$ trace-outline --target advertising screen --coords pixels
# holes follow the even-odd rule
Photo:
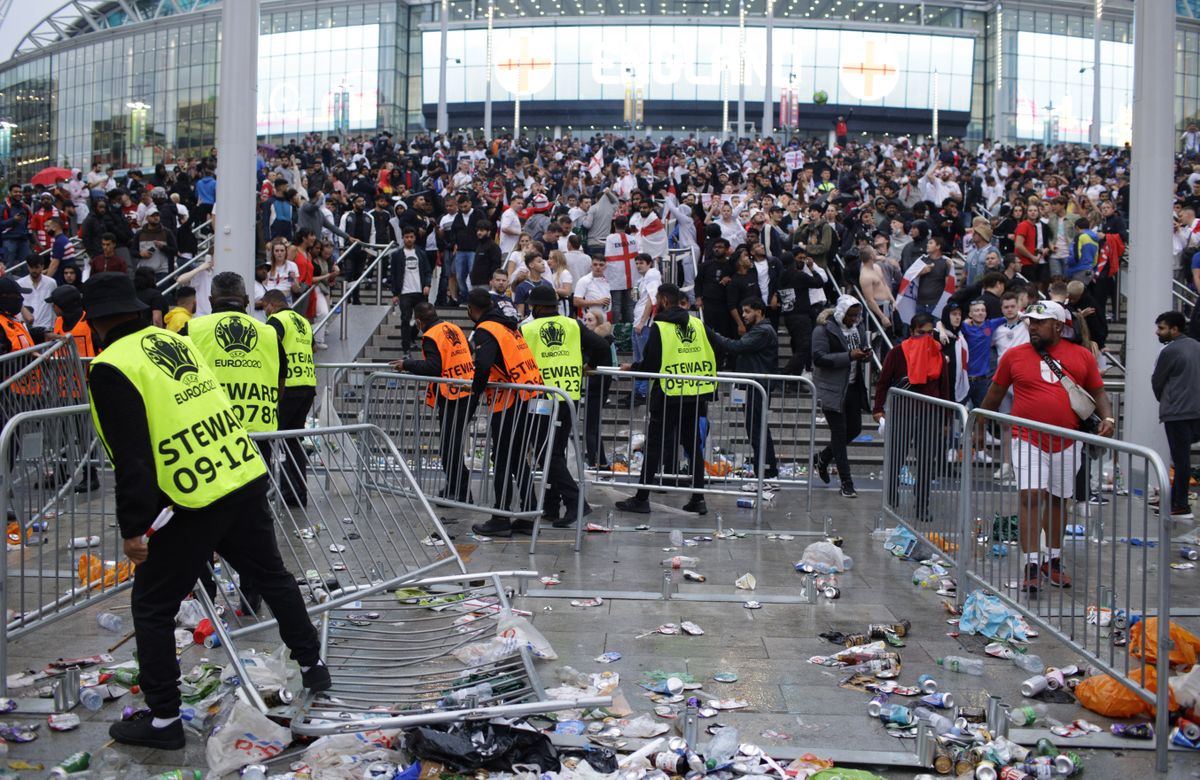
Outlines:
[[[258,58],[258,99],[257,126],[259,135],[335,130],[335,117],[351,128],[374,127],[377,123],[379,25],[361,25],[260,35]]]
[[[516,93],[529,100],[623,100],[627,85],[642,88],[645,99],[685,101],[737,99],[742,68],[738,51],[745,51],[744,75],[745,93],[748,100],[760,100],[765,79],[765,27],[746,27],[744,44],[735,25],[622,25],[505,27],[494,30],[492,96],[496,101],[511,101]],[[812,103],[815,92],[824,91],[830,104],[931,109],[936,95],[940,110],[970,111],[975,40],[968,36],[890,33],[806,28],[776,28],[773,40],[773,89],[793,86],[801,103]],[[484,101],[487,72],[486,30],[481,29],[451,30],[447,41],[448,73],[447,97],[450,103]],[[425,103],[437,103],[440,34],[433,30],[423,33],[423,97]]]

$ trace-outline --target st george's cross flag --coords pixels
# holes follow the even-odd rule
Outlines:
[[[896,306],[896,310],[903,322],[908,326],[917,308],[917,280],[922,270],[928,265],[932,265],[932,261],[926,262],[924,256],[914,261],[904,275],[900,283]],[[945,305],[956,290],[956,281],[953,273],[947,273],[944,290],[932,312],[932,316],[936,319],[940,319],[944,310]]]

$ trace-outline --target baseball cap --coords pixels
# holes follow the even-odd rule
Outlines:
[[[1052,301],[1039,301],[1028,305],[1022,315],[1023,319],[1048,320],[1057,320],[1061,322],[1068,322],[1070,318],[1067,312],[1059,303]]]
[[[82,308],[82,297],[78,288],[73,285],[64,285],[56,288],[49,296],[51,303],[64,310],[78,310]]]

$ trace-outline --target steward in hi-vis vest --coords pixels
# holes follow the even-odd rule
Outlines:
[[[422,334],[422,358],[396,360],[390,364],[393,369],[422,376],[458,380],[459,383],[429,383],[426,392],[426,405],[433,409],[440,422],[440,459],[447,481],[445,486],[439,493],[439,499],[471,505],[470,476],[464,461],[463,441],[475,402],[470,385],[460,383],[473,381],[475,370],[468,338],[458,325],[439,319],[436,308],[424,300],[414,307],[414,316]]]
[[[491,411],[489,422],[495,513],[486,523],[473,525],[472,530],[482,535],[508,537],[514,532],[532,533],[533,520],[523,518],[513,522],[508,515],[513,496],[519,497],[518,513],[525,511],[532,505],[530,468],[527,456],[528,444],[529,404],[544,401],[536,390],[495,389],[487,387],[488,382],[540,386],[543,381],[532,354],[514,320],[495,306],[487,288],[474,288],[468,295],[467,313],[476,325],[473,335],[475,369],[471,389],[474,398],[484,393]]]
[[[648,414],[649,418],[641,485],[661,484],[660,467],[666,472],[677,473],[678,449],[682,447],[688,460],[695,492],[682,509],[703,515],[708,511],[702,494],[704,467],[704,445],[699,422],[707,417],[707,402],[716,389],[716,383],[700,380],[672,378],[678,376],[717,376],[715,355],[701,320],[691,317],[686,308],[688,300],[676,285],[664,284],[658,288],[654,321],[641,360],[621,368],[662,375],[652,384]],[[616,506],[624,511],[650,513],[649,490],[644,487],[638,490],[634,498],[617,502]]]
[[[61,340],[73,339],[79,359],[95,357],[98,351],[91,328],[83,311],[82,296],[78,288],[72,285],[64,285],[51,292],[49,300],[57,316],[52,329],[53,336]],[[63,401],[64,405],[83,403],[85,398],[83,365],[63,366],[54,373],[57,386],[52,388]],[[95,468],[90,464],[85,468],[88,479],[76,486],[76,492],[99,489],[99,482]]]
[[[578,503],[579,487],[567,466],[566,449],[572,433],[573,407],[580,399],[585,366],[607,366],[611,364],[611,351],[606,341],[584,327],[576,320],[559,314],[557,295],[552,289],[540,285],[531,292],[527,302],[531,307],[535,319],[520,327],[546,385],[559,388],[571,399],[572,404],[559,397],[557,420],[552,441],[546,493],[542,517],[552,519],[555,528],[571,527],[580,520]],[[549,437],[551,420],[543,416],[533,416],[533,440],[536,451],[541,451]],[[567,511],[559,518],[560,501]],[[590,507],[584,503],[584,514],[590,513]]]
[[[276,330],[246,314],[249,301],[242,278],[232,271],[215,275],[211,283],[212,314],[192,319],[181,329],[180,334],[188,337],[216,376],[232,403],[240,421],[251,432],[277,431],[280,391],[286,381],[288,366],[284,349]]]
[[[32,291],[27,287],[23,287],[14,277],[4,276],[0,278],[0,355],[29,348],[35,345],[34,339],[22,318],[23,294]],[[42,393],[40,372],[35,370],[6,388],[17,395],[37,396]],[[10,362],[0,370],[0,383],[31,363],[20,358],[15,358],[16,362]],[[0,424],[6,421],[0,419]]]
[[[185,742],[180,713],[179,668],[174,645],[174,614],[216,552],[259,590],[278,622],[280,635],[301,667],[304,686],[315,693],[331,688],[331,678],[319,655],[320,645],[294,577],[283,565],[267,500],[266,466],[216,378],[188,339],[141,322],[139,314],[147,308],[136,296],[131,280],[125,273],[97,273],[83,286],[84,309],[103,350],[89,365],[89,397],[94,423],[114,468],[117,518],[126,556],[137,565],[130,601],[139,663],[139,681],[149,710],[111,725],[109,735],[122,744],[165,749],[181,749]],[[162,515],[170,518],[148,538],[153,522]]]
[[[268,314],[267,325],[275,331],[283,352],[285,361],[285,380],[278,406],[278,430],[303,430],[316,395],[316,369],[313,350],[314,336],[310,322],[299,312],[290,308],[282,290],[269,290],[261,298],[263,310]],[[287,506],[307,506],[307,455],[298,436],[283,440],[289,454],[284,461],[280,489]]]

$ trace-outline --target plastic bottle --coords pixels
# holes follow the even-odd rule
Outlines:
[[[673,569],[690,568],[694,568],[699,562],[698,558],[687,556],[673,556],[662,560],[661,565],[668,566]]]
[[[984,665],[981,659],[968,658],[951,655],[936,659],[937,664],[950,671],[978,676],[984,675]]]
[[[1024,654],[1016,653],[1012,659],[1014,664],[1023,670],[1030,674],[1042,674],[1045,670],[1045,665],[1041,658],[1035,654]]]
[[[926,723],[939,735],[949,733],[954,727],[953,722],[948,718],[935,712],[927,707],[919,706],[912,712],[917,719]]]
[[[591,684],[591,677],[568,665],[562,667],[558,670],[558,674],[560,681],[568,685],[583,688],[588,688]]]
[[[682,531],[678,529],[670,530],[669,538],[671,547],[683,547],[683,536]]]
[[[97,622],[99,626],[109,631],[116,633],[124,633],[124,627],[123,618],[110,612],[102,612],[97,615]]]
[[[913,584],[922,588],[936,588],[940,578],[927,566],[921,565],[914,571],[912,579]]]
[[[460,705],[464,703],[469,699],[473,698],[478,702],[492,697],[493,691],[491,684],[486,682],[470,687],[449,692],[440,702],[446,706]]]
[[[1018,726],[1029,726],[1034,724],[1038,720],[1046,717],[1048,710],[1045,704],[1039,703],[1011,708],[1008,716],[1012,723]]]
[[[101,780],[117,780],[125,775],[127,764],[125,757],[119,752],[111,748],[107,748],[99,757],[99,771]]]
[[[727,727],[720,730],[709,742],[705,751],[706,766],[711,770],[729,763],[738,750],[739,744],[739,735],[737,729],[733,727]]]
[[[103,707],[104,699],[103,693],[95,687],[82,687],[79,692],[79,700],[85,708],[91,711],[98,711]]]

